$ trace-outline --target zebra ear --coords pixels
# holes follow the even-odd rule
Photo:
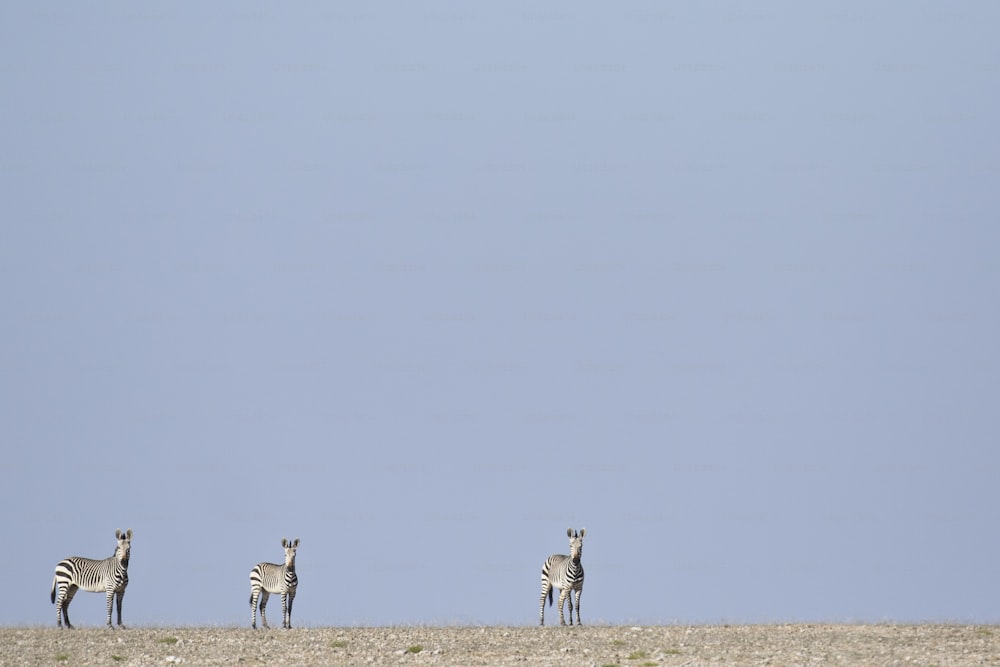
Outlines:
[[[116,529],[116,539],[121,539],[122,534],[120,529]]]
[[[579,532],[579,536],[582,538],[584,537],[586,533],[586,529],[585,528],[581,528]]]
[[[573,537],[573,530],[572,528],[568,528],[567,531],[567,536],[571,538]]]
[[[126,533],[126,537],[130,540],[132,539],[133,533],[132,529],[127,529]]]
[[[282,540],[281,544],[283,548],[286,548],[288,546],[288,542],[287,538],[282,538]]]
[[[299,546],[300,540],[299,538],[296,538],[293,543],[292,545],[295,549],[296,548]]]

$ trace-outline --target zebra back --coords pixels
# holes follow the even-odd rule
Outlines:
[[[71,557],[63,560],[56,566],[55,575],[56,584],[53,588],[52,601],[55,602],[55,589],[59,584],[74,585],[85,591],[98,592],[109,590],[119,590],[127,581],[127,569],[115,555],[102,560],[97,560],[81,557]]]
[[[252,589],[262,589],[270,593],[285,593],[296,588],[298,581],[294,567],[289,568],[285,565],[263,562],[256,565],[251,572],[250,579]]]

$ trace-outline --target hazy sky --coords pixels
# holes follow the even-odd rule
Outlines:
[[[135,530],[124,616],[130,624],[249,624],[249,573],[255,562],[281,560],[281,537],[300,538],[297,625],[428,623],[537,624],[540,564],[548,554],[567,551],[566,527],[585,528],[583,621],[593,623],[999,620],[1000,332],[1000,10],[993,2],[842,2],[818,8],[795,2],[532,2],[219,3],[6,3],[0,11],[0,199],[3,205],[0,251],[0,402],[4,592],[0,624],[55,625],[49,593],[55,563],[68,555],[109,556],[117,528]],[[103,595],[79,594],[70,610],[77,625],[104,623]]]

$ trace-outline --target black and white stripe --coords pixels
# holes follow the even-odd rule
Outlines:
[[[107,604],[107,626],[112,627],[111,620],[113,601],[117,597],[117,624],[122,628],[122,600],[128,581],[127,569],[129,565],[132,530],[128,529],[124,534],[121,530],[116,530],[117,547],[114,555],[101,561],[80,557],[67,558],[57,564],[51,590],[51,600],[56,606],[58,627],[63,627],[63,618],[66,628],[72,628],[68,614],[68,608],[77,591],[81,589],[91,592],[105,592]]]
[[[264,562],[260,563],[253,568],[250,574],[251,592],[250,601],[252,621],[252,628],[256,628],[256,613],[258,598],[262,623],[265,628],[269,627],[264,613],[270,593],[281,594],[283,618],[282,628],[291,628],[291,617],[292,605],[296,592],[298,581],[295,568],[296,551],[300,541],[297,537],[292,543],[283,537],[282,546],[285,551],[284,565]]]
[[[541,574],[542,590],[540,602],[540,625],[544,625],[544,609],[546,596],[552,605],[552,587],[560,589],[558,604],[561,625],[566,625],[563,610],[564,601],[569,600],[569,625],[573,625],[573,611],[574,605],[572,593],[575,590],[577,618],[577,625],[581,625],[580,610],[580,599],[582,594],[584,579],[584,571],[581,563],[583,538],[586,530],[581,528],[577,533],[571,528],[567,530],[567,535],[570,539],[570,555],[556,554],[547,558],[543,565]]]

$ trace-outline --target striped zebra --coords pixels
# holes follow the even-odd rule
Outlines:
[[[97,560],[80,557],[67,558],[57,564],[51,590],[51,600],[56,606],[58,627],[63,627],[63,618],[66,628],[72,628],[68,614],[68,608],[77,591],[81,589],[91,592],[105,592],[107,603],[107,627],[112,627],[111,621],[113,601],[117,596],[117,625],[122,628],[122,600],[128,581],[127,569],[129,564],[132,530],[128,529],[124,534],[121,530],[116,530],[117,547],[114,555],[102,560]]]
[[[566,625],[563,610],[564,601],[569,600],[569,625],[573,625],[573,600],[572,591],[576,592],[577,625],[581,625],[580,604],[584,581],[584,570],[581,563],[583,538],[586,530],[581,528],[577,533],[571,528],[567,530],[567,535],[570,539],[570,555],[554,554],[547,558],[543,565],[541,575],[542,590],[540,602],[540,625],[544,625],[544,605],[547,596],[551,607],[553,599],[552,587],[560,589],[558,604],[561,625]]]
[[[252,628],[256,629],[256,613],[258,598],[262,623],[265,628],[269,627],[264,613],[270,593],[281,594],[283,617],[282,627],[290,630],[292,605],[296,592],[298,581],[295,568],[296,551],[300,541],[297,537],[292,543],[283,537],[282,544],[285,552],[284,565],[264,562],[260,563],[253,568],[250,574],[251,592],[249,603],[251,607]]]

